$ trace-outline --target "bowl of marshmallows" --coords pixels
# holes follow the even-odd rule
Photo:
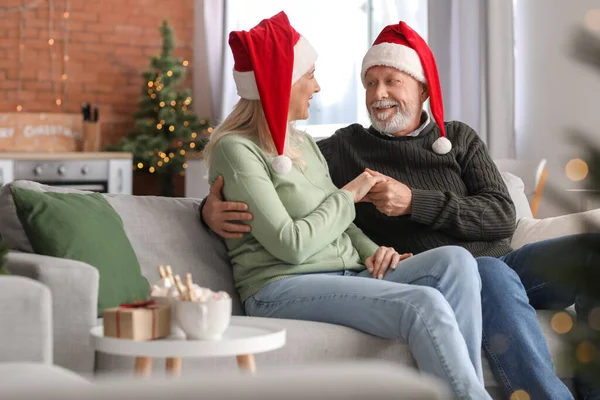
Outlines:
[[[191,274],[186,274],[185,284],[178,275],[174,275],[170,267],[159,266],[160,280],[152,286],[151,297],[160,304],[170,305],[172,318],[171,323],[171,337],[177,337],[195,340],[220,340],[230,323],[232,310],[232,300],[228,293],[221,291],[215,292],[207,288],[199,286],[193,282]]]

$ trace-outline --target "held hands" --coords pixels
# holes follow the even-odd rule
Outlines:
[[[382,279],[388,268],[395,270],[400,261],[404,260],[413,256],[413,254],[411,253],[398,254],[393,248],[381,246],[379,247],[374,255],[369,257],[365,260],[365,264],[368,270],[374,278]]]
[[[357,176],[356,178],[347,184],[342,188],[352,193],[355,203],[365,201],[364,198],[371,189],[377,184],[385,181],[385,176],[383,175],[377,176],[370,173],[366,171]]]
[[[242,237],[244,232],[251,232],[251,227],[246,224],[235,223],[241,221],[248,221],[252,219],[252,214],[247,212],[248,208],[247,204],[238,202],[227,202],[223,201],[222,189],[224,184],[224,179],[220,175],[210,188],[209,195],[202,209],[202,218],[211,230],[223,238],[237,239]]]
[[[388,216],[398,216],[410,214],[412,210],[412,192],[410,188],[404,184],[392,178],[370,169],[366,169],[367,173],[374,177],[384,178],[384,180],[377,183],[373,186],[363,200],[374,204],[378,211]]]

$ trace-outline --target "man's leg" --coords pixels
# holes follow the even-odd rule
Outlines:
[[[550,353],[546,341],[536,317],[535,310],[530,304],[525,290],[518,275],[500,259],[489,257],[478,257],[477,261],[482,283],[483,339],[483,347],[493,373],[499,383],[503,388],[508,398],[516,391],[521,390],[527,392],[531,399],[572,399],[570,392],[556,375]]]
[[[586,279],[581,277],[594,275],[598,278],[600,265],[600,233],[587,233],[556,238],[529,244],[502,257],[503,261],[516,271],[525,287],[531,305],[538,309],[562,309],[575,303],[579,320],[587,323],[587,316],[594,307],[600,306],[598,298],[585,297],[580,295],[582,287],[589,284],[599,284],[597,279]],[[578,375],[575,381],[579,394],[586,400],[600,400],[600,384],[590,382]]]
[[[245,308],[248,315],[264,317],[309,320],[344,325],[379,337],[402,340],[408,344],[420,370],[446,381],[458,399],[490,399],[471,364],[464,339],[458,328],[453,311],[440,292],[432,288],[358,277],[329,274],[311,274],[291,277],[270,283],[245,301]],[[470,300],[479,303],[479,293]],[[465,291],[466,297],[470,291]]]

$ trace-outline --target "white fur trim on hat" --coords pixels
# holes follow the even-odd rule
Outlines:
[[[365,76],[368,69],[375,66],[386,66],[398,69],[412,76],[419,81],[423,83],[427,83],[418,53],[413,49],[404,45],[391,43],[381,43],[371,47],[367,52],[363,60],[361,73],[361,77],[363,84],[366,88]]]
[[[435,141],[432,146],[432,150],[437,154],[442,155],[449,153],[451,151],[452,147],[450,140],[443,136],[442,136],[435,140]]]
[[[279,155],[274,158],[272,162],[272,166],[276,173],[280,174],[281,175],[286,174],[291,171],[292,167],[292,160],[287,156],[283,155]]]
[[[254,72],[252,71],[243,72],[239,72],[234,69],[233,74],[234,80],[236,84],[237,90],[238,95],[242,98],[249,100],[258,100],[260,99],[255,77]]]
[[[300,79],[304,74],[308,72],[317,59],[317,52],[302,34],[294,47],[294,64],[292,76],[292,85]],[[236,85],[238,95],[242,98],[250,100],[259,100],[260,98],[256,82],[255,76],[253,71],[239,72],[234,69],[233,74]]]
[[[292,77],[292,84],[296,83],[302,76],[307,73],[312,66],[316,61],[318,56],[316,51],[304,36],[300,36],[299,40],[294,47],[294,65]]]

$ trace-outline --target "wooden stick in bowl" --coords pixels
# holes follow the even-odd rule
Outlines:
[[[170,280],[172,284],[175,284],[175,281],[173,276],[173,272],[170,265],[167,265],[166,268],[166,274],[167,276]]]
[[[194,301],[196,300],[195,295],[193,289],[193,284],[192,277],[191,273],[187,273],[186,278],[186,282],[188,293],[188,297],[190,301]]]
[[[185,292],[185,289],[183,285],[179,276],[180,275],[175,275],[174,280],[175,280],[175,284],[178,290],[180,297],[180,298],[182,301],[186,301],[187,300],[187,296]]]

